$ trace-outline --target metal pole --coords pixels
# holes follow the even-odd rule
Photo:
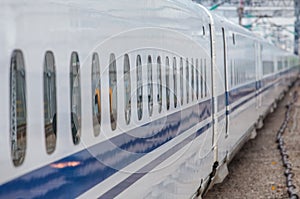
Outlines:
[[[299,43],[300,27],[300,0],[294,0],[295,14],[296,19],[295,22],[295,28],[294,45],[294,52],[297,56],[299,53]]]
[[[238,9],[239,25],[242,25],[242,20],[244,9],[244,5],[243,0],[240,0],[239,6]]]

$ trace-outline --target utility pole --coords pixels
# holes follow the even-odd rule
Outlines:
[[[238,11],[239,25],[242,25],[242,18],[244,14],[244,5],[243,0],[240,0],[238,10],[236,11]]]
[[[300,0],[294,0],[295,14],[295,19],[296,17],[295,24],[295,28],[294,45],[294,52],[297,56],[299,53],[299,43],[300,27]]]

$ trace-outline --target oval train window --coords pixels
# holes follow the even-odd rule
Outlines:
[[[169,76],[170,77],[169,73],[170,73],[169,59],[167,55],[166,60],[165,64],[166,62],[165,68],[166,66],[166,102],[167,110],[171,109],[170,108],[170,80]]]
[[[115,56],[112,52],[112,54],[110,54],[109,67],[109,92],[110,110],[110,116],[111,126],[112,130],[115,130],[117,125],[117,73]]]
[[[162,74],[161,63],[161,59],[159,56],[157,59],[157,73],[158,83],[157,81],[158,90],[157,99],[159,107],[158,106],[158,110],[159,114],[162,110]]]
[[[57,130],[57,118],[56,97],[56,82],[55,65],[55,61],[53,53],[51,51],[47,51],[45,54],[44,65],[44,73],[43,71],[44,85],[44,129],[45,133],[46,149],[47,153],[50,154],[54,151],[56,146]]]
[[[15,166],[18,166],[22,164],[25,158],[26,147],[27,125],[27,121],[26,98],[26,80],[24,60],[22,52],[19,50],[14,50],[12,54],[11,60],[10,73],[10,131],[11,153],[12,161]]]
[[[137,107],[138,119],[140,120],[142,119],[143,109],[143,92],[142,75],[142,67],[141,58],[139,54],[137,57],[136,63],[137,75]]]
[[[131,87],[130,70],[130,63],[128,54],[125,54],[124,59],[124,80],[125,98],[125,119],[127,124],[131,123],[130,122],[131,114]]]
[[[190,89],[189,80],[189,62],[187,57],[186,60],[186,94],[187,100],[186,98],[187,105],[189,102],[189,87]]]
[[[180,97],[181,105],[183,105],[184,98],[184,94],[183,89],[184,88],[183,81],[184,76],[183,71],[183,64],[184,66],[183,62],[183,58],[181,56],[180,61]]]
[[[147,75],[148,73],[148,106],[149,116],[152,116],[153,110],[153,87],[152,70],[152,60],[150,54],[148,57],[147,69],[148,71]]]
[[[71,104],[70,102],[71,108],[70,106],[71,114],[70,112],[71,122],[71,130],[73,142],[74,144],[78,144],[80,140],[81,132],[81,95],[80,74],[80,64],[78,54],[77,52],[72,52],[71,56],[70,67],[70,98]]]
[[[192,57],[191,59],[191,65],[190,63],[191,67],[191,84],[192,94],[191,92],[192,96],[192,100],[191,101],[195,100],[194,99],[195,92],[195,88],[194,83],[195,83],[194,78],[194,69],[195,71],[194,66],[194,61]]]
[[[100,130],[101,112],[101,95],[100,88],[101,83],[100,78],[100,69],[99,58],[97,53],[93,53],[92,60],[92,100],[93,120],[93,125],[94,135],[97,136],[100,134]]]
[[[177,64],[175,56],[173,59],[173,73],[174,89],[174,106],[176,109],[177,105]]]

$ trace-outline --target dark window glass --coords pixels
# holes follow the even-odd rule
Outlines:
[[[125,98],[125,119],[127,124],[131,123],[130,122],[131,114],[131,87],[130,70],[130,63],[128,54],[125,54],[124,59],[124,80]]]
[[[195,67],[196,73],[196,97],[198,101],[199,98],[199,62],[197,58],[196,61],[196,69]]]
[[[141,58],[139,54],[137,57],[136,63],[137,71],[137,107],[138,119],[140,120],[142,119],[143,109],[143,92],[142,75],[142,67]]]
[[[47,51],[45,55],[44,64],[44,76],[43,74],[44,82],[44,125],[46,145],[46,150],[48,154],[50,154],[54,151],[56,146],[57,126],[57,118],[56,97],[56,80],[55,65],[55,61],[53,53],[51,51]]]
[[[183,83],[184,74],[183,73],[183,58],[180,58],[180,95],[181,105],[183,105],[184,98],[184,94],[183,89],[184,88]]]
[[[71,56],[70,71],[70,94],[71,108],[70,106],[71,114],[71,127],[73,143],[78,144],[80,140],[81,132],[81,95],[80,74],[80,65],[79,58],[77,52],[72,52]]]
[[[25,158],[26,149],[27,125],[27,121],[26,98],[26,81],[25,68],[23,54],[20,50],[14,50],[12,54],[11,60],[10,73],[10,128],[11,154],[13,163],[16,167],[22,164]]]
[[[195,91],[195,87],[194,82],[195,84],[194,77],[194,69],[195,71],[194,65],[194,61],[192,57],[191,62],[191,84],[192,94],[191,92],[192,96],[192,102],[194,99]]]
[[[173,59],[173,73],[174,89],[174,106],[176,109],[177,105],[177,64],[175,56]]]
[[[152,116],[153,110],[153,87],[152,70],[152,61],[151,56],[148,56],[148,61],[147,65],[148,73],[148,79],[147,77],[148,81],[148,106],[149,116]]]
[[[109,67],[109,92],[110,110],[110,116],[111,126],[112,130],[115,130],[117,125],[117,73],[115,56],[112,52],[112,54],[110,54]]]
[[[100,130],[101,114],[101,95],[100,88],[101,90],[100,84],[101,86],[100,71],[100,67],[99,58],[97,53],[93,53],[92,62],[92,101],[93,119],[93,123],[94,135],[97,136],[100,134]]]
[[[169,59],[170,58],[166,57],[166,102],[167,110],[171,109],[170,108],[170,80],[169,76],[170,77],[169,73],[170,73]]]
[[[159,56],[157,59],[157,68],[158,84],[158,94],[157,99],[159,107],[158,108],[159,113],[161,112],[162,108],[162,74],[161,63],[161,59]]]
[[[189,88],[190,86],[189,83],[190,85],[189,80],[189,65],[188,58],[186,58],[186,98],[187,96],[186,102],[189,103]]]
[[[207,80],[207,70],[206,59],[204,59],[204,96],[207,97],[207,85],[208,87]]]

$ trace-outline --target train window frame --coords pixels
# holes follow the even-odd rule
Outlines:
[[[204,82],[204,72],[203,74],[204,68],[204,61],[202,58],[200,61],[200,74],[201,78],[200,81],[200,85],[201,93],[200,91],[201,95],[201,99],[204,98],[204,85],[205,87]]]
[[[113,131],[116,130],[117,126],[117,104],[117,70],[115,54],[113,53],[111,53],[109,59],[109,91],[108,89],[109,97],[109,101],[110,107],[109,105],[110,113],[110,118],[111,128]]]
[[[27,110],[26,73],[25,63],[23,53],[21,50],[18,49],[13,51],[11,56],[10,71],[10,135],[11,151],[11,155],[12,161],[15,167],[22,165],[24,161],[26,156],[27,140]],[[20,109],[22,110],[22,113],[18,113]],[[18,105],[23,107],[18,107]]]
[[[148,88],[148,112],[150,117],[152,116],[153,112],[153,82],[152,65],[152,59],[150,55],[149,54],[147,61],[147,70],[148,74],[147,72]]]
[[[186,102],[188,105],[189,101],[189,89],[190,85],[189,84],[189,62],[187,57],[186,59],[186,82],[185,80],[186,84]]]
[[[125,120],[127,125],[130,124],[131,116],[131,86],[130,63],[129,55],[125,53],[124,58],[124,94],[124,108]]]
[[[100,132],[101,120],[101,85],[100,66],[99,57],[98,53],[94,52],[92,56],[91,75],[91,81],[92,101],[92,110],[93,129],[94,135],[95,137],[99,136]]]
[[[137,98],[137,110],[138,120],[142,120],[143,114],[143,79],[142,75],[143,75],[142,63],[141,56],[139,55],[137,55],[136,62],[136,78],[137,90],[136,94]]]
[[[74,50],[71,54],[70,65],[70,113],[71,121],[70,119],[71,128],[71,132],[73,143],[74,145],[78,145],[80,141],[81,135],[81,88],[80,67],[80,62],[78,53]],[[76,85],[76,89],[75,91],[75,87]]]
[[[173,84],[174,90],[174,108],[177,108],[177,62],[176,57],[173,57],[173,80],[174,86]]]
[[[236,45],[236,42],[235,35],[236,34],[232,33],[232,37],[233,45]]]
[[[205,57],[204,62],[204,97],[207,97],[208,96],[207,89],[208,84],[207,83],[207,66],[206,62],[207,64],[206,59]]]
[[[191,98],[191,101],[194,101],[195,89],[195,80],[194,73],[195,75],[194,70],[194,60],[195,59],[191,58],[191,65],[190,63],[191,67],[191,79],[190,77],[191,85],[191,91],[192,89],[191,96],[192,94]]]
[[[166,56],[165,65],[166,69],[165,72],[166,72],[165,76],[166,80],[166,107],[168,111],[170,108],[170,103],[171,105],[170,100],[170,69],[169,58],[170,57]]]
[[[181,106],[183,105],[184,101],[184,91],[183,93],[184,85],[183,81],[184,75],[184,71],[183,73],[184,69],[184,66],[183,59],[184,58],[180,57],[180,95],[181,99],[180,97],[181,102]]]
[[[199,100],[199,60],[197,57],[195,61],[196,62],[195,66],[196,65],[195,71],[196,69],[196,75],[195,73],[196,77],[196,99]]]
[[[157,81],[158,91],[157,97],[158,107],[158,112],[161,113],[162,109],[162,71],[161,62],[161,58],[159,55],[157,58],[157,77],[158,83]]]
[[[57,102],[56,85],[56,81],[55,60],[54,55],[52,51],[46,51],[44,58],[43,77],[43,82],[44,96],[43,94],[44,102],[44,124],[45,142],[46,150],[47,154],[51,154],[55,151],[57,139]],[[51,140],[53,140],[54,138],[54,144]]]

